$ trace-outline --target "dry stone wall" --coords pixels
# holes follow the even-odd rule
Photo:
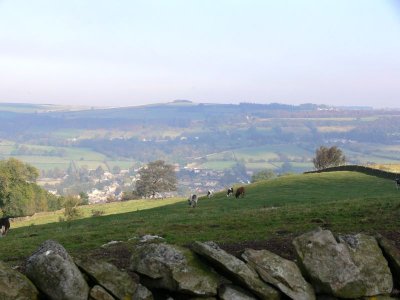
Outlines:
[[[135,280],[126,272],[107,262],[83,257],[73,258],[69,255],[62,245],[50,240],[43,243],[27,260],[25,275],[0,262],[0,300],[71,299],[109,300],[120,299],[140,300],[163,299],[173,300],[188,299],[220,299],[239,300],[262,299],[288,299],[303,300],[326,299],[392,299],[394,288],[399,286],[400,252],[391,242],[381,236],[374,237],[363,234],[335,236],[331,231],[318,229],[296,237],[293,242],[297,257],[296,261],[289,261],[270,251],[246,249],[240,258],[230,255],[213,242],[194,242],[189,249],[176,246],[157,240],[139,242],[132,247],[129,270],[135,272],[140,280]]]
[[[351,171],[363,173],[369,175],[387,179],[395,180],[400,175],[397,173],[395,173],[387,171],[369,167],[357,165],[343,165],[345,166],[330,167],[320,170],[319,170],[304,172],[304,174],[321,173],[325,172],[346,171]]]

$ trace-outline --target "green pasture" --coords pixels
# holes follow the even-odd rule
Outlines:
[[[256,170],[254,171],[265,169],[275,170],[280,168],[285,163],[283,162],[249,162],[245,164],[247,169],[252,170]],[[314,166],[312,162],[290,162],[292,169],[293,172],[299,172],[299,173],[312,170],[314,169]]]
[[[278,145],[268,145],[256,147],[251,147],[241,148],[234,150],[221,152],[207,155],[207,161],[198,165],[199,168],[222,170],[230,168],[236,164],[237,160],[244,161],[246,168],[250,170],[271,169],[278,169],[285,161],[280,161],[281,155],[287,158],[295,168],[301,171],[307,170],[313,168],[312,164],[308,162],[291,162],[291,160],[302,159],[305,157],[310,157],[314,154],[296,145],[290,144],[280,144]]]
[[[237,162],[238,161],[230,160],[213,160],[201,164],[197,166],[198,168],[203,169],[209,169],[222,171],[223,170],[232,168]],[[245,162],[245,164],[246,168],[250,170],[271,169],[276,169],[280,167],[283,163],[281,162],[272,162],[274,163],[266,162]]]
[[[33,156],[17,155],[13,155],[12,157],[34,166],[39,169],[42,170],[46,170],[56,168],[56,167],[60,169],[67,169],[70,163],[70,160],[59,158],[61,157],[45,156],[39,156],[31,155]]]
[[[17,144],[20,146],[25,146],[34,151],[42,151],[63,150],[65,151],[63,156],[33,155],[16,155],[12,153],[16,148],[16,143],[10,141],[4,140],[0,142],[0,159],[6,159],[10,157],[14,157],[22,161],[30,164],[42,170],[46,170],[56,168],[63,169],[67,169],[71,162],[74,161],[77,166],[81,167],[85,166],[91,169],[95,169],[99,166],[106,170],[108,169],[105,161],[111,169],[115,166],[118,166],[122,169],[127,169],[133,165],[134,161],[130,160],[121,160],[123,159],[110,160],[104,155],[86,148],[70,147],[58,147],[27,144]]]
[[[317,129],[318,131],[323,133],[334,132],[347,132],[355,128],[355,126],[348,125],[344,126],[333,125],[331,126],[318,126]]]
[[[257,147],[242,148],[235,151],[235,155],[237,155],[240,157],[257,159],[258,158],[263,158],[265,154],[268,156],[272,153],[276,155],[276,154],[280,153],[285,155],[289,157],[297,157],[313,155],[314,154],[294,144],[277,144],[275,145],[268,145]]]
[[[77,129],[64,129],[60,130],[56,130],[51,132],[52,136],[63,138],[67,139],[78,138],[85,132],[85,130]]]
[[[208,161],[199,165],[198,167],[201,169],[207,169],[220,170],[229,169],[233,167],[236,163],[236,161],[232,160],[220,160],[222,161],[215,160],[211,161]]]
[[[0,257],[10,264],[21,261],[28,256],[45,240],[54,239],[63,244],[71,253],[75,254],[99,247],[103,244],[113,240],[123,241],[146,234],[156,234],[164,237],[167,242],[184,245],[196,240],[204,241],[211,240],[218,242],[237,242],[249,240],[262,240],[289,235],[296,235],[319,226],[327,227],[337,233],[365,232],[369,233],[398,230],[400,223],[400,193],[391,181],[355,172],[329,172],[327,173],[285,176],[246,186],[246,194],[243,199],[227,198],[224,192],[217,193],[212,199],[200,198],[197,208],[190,208],[184,199],[143,201],[97,205],[79,208],[83,213],[84,218],[73,221],[57,222],[61,212],[33,216],[28,220],[13,223],[9,234],[0,240]],[[107,215],[96,217],[90,217],[92,209],[104,210]]]
[[[345,147],[341,148],[349,161],[356,161],[358,165],[359,164],[365,164],[373,162],[379,164],[386,164],[395,163],[399,161],[400,161],[400,156],[397,155],[389,152],[385,152],[379,151],[374,152],[373,150],[366,152],[360,152],[349,149]]]
[[[309,170],[313,170],[314,168],[314,164],[311,162],[291,162],[291,164],[294,169]]]
[[[207,155],[207,159],[210,161],[216,161],[236,157],[236,159],[251,160],[249,159],[257,160],[261,159],[268,160],[275,159],[279,158],[279,153],[285,155],[290,158],[296,158],[306,156],[311,156],[314,154],[296,145],[292,144],[279,144],[277,145],[267,145],[255,147],[249,147],[236,149],[234,150],[221,152]]]
[[[396,164],[390,163],[392,164],[371,164],[367,166],[376,169],[388,171],[394,173],[400,173],[400,164]]]
[[[115,166],[121,167],[119,168],[123,169],[128,169],[133,166],[134,162],[135,161],[127,160],[113,160],[111,161],[107,161],[107,163],[110,167],[112,171],[112,168]]]
[[[25,146],[30,149],[35,150],[42,151],[61,150],[65,150],[65,156],[60,158],[72,160],[77,160],[82,158],[89,160],[103,160],[107,157],[100,153],[91,150],[86,148],[70,147],[59,147],[38,145],[30,144],[25,144],[17,143],[10,141],[4,140],[0,142],[0,154],[3,155],[8,156],[12,155],[12,151],[16,149],[17,145],[20,146]]]
[[[373,120],[373,117],[358,118],[352,117],[325,117],[327,118],[321,117],[313,117],[293,118],[286,117],[282,118],[277,118],[273,117],[275,118],[268,118],[268,120],[272,120],[275,121],[280,120],[291,121],[295,120],[304,121],[329,121],[346,122],[358,120],[358,119],[368,121]]]
[[[380,145],[380,149],[388,151],[399,152],[400,154],[400,145]]]
[[[36,151],[42,151],[63,150],[65,151],[63,156],[38,155],[34,154],[30,155],[17,155],[12,153],[16,148],[16,142],[5,141],[0,141],[0,159],[6,159],[10,157],[14,157],[22,161],[30,164],[42,170],[52,169],[56,167],[60,169],[67,169],[71,162],[74,161],[76,165],[80,167],[85,166],[91,169],[94,169],[100,166],[107,170],[107,167],[104,162],[107,161],[111,169],[115,164],[123,168],[129,168],[133,163],[132,161],[120,160],[108,161],[106,156],[102,154],[86,148],[70,147],[58,147],[27,144],[17,144],[20,146],[25,146],[31,150]]]
[[[106,156],[100,153],[84,148],[67,148],[65,149],[67,152],[66,157],[73,160],[81,160],[98,161],[102,161],[106,159]]]
[[[235,156],[239,159],[247,160],[251,159],[256,160],[262,159],[267,161],[270,160],[274,159],[278,159],[279,157],[275,151],[269,147],[267,146],[263,146],[265,147],[259,147],[249,148],[239,149],[234,151]]]
[[[271,163],[267,162],[248,162],[246,163],[245,164],[246,168],[250,170],[256,170],[267,169],[274,170],[279,168],[283,163],[281,162],[275,162]]]
[[[3,140],[1,141],[0,142],[0,156],[5,157],[3,156],[8,156],[13,149],[14,149],[15,145],[15,143],[13,142]]]
[[[79,211],[81,215],[80,218],[88,218],[92,216],[94,210],[103,212],[103,216],[122,213],[126,212],[139,211],[167,205],[172,204],[183,201],[183,198],[169,198],[161,200],[159,199],[137,200],[97,204],[87,205],[79,207]],[[31,217],[27,217],[21,218],[17,220],[12,224],[14,228],[24,227],[50,223],[59,222],[60,218],[64,218],[64,210],[60,210],[55,212],[48,212],[38,213]]]

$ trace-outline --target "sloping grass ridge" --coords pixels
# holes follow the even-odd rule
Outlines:
[[[190,208],[185,199],[165,200],[151,204],[164,206],[141,210],[135,209],[135,201],[120,204],[122,212],[118,213],[118,204],[114,204],[112,214],[98,217],[89,217],[86,211],[86,218],[67,222],[55,222],[54,214],[47,218],[55,223],[32,225],[25,223],[14,223],[8,235],[0,240],[0,260],[11,262],[20,260],[28,256],[46,239],[55,239],[73,254],[96,248],[112,240],[126,240],[146,234],[156,234],[164,237],[168,242],[183,245],[187,244],[195,240],[203,241],[210,240],[229,243],[253,240],[265,240],[277,236],[296,235],[319,226],[326,227],[334,231],[343,233],[389,231],[398,229],[400,217],[400,190],[397,190],[393,181],[356,172],[343,171],[335,172],[295,175],[286,176],[246,186],[246,194],[244,198],[227,198],[225,192],[217,193],[212,199],[200,198],[197,208]],[[41,214],[42,219],[39,223],[46,223],[46,217]],[[83,209],[95,209],[101,206],[90,206]],[[145,205],[140,200],[137,204]]]

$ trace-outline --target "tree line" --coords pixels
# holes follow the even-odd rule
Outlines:
[[[80,204],[88,204],[87,194],[82,193],[76,201],[68,196],[66,197],[56,196],[48,192],[36,184],[39,172],[36,168],[28,164],[22,162],[14,158],[0,161],[0,211],[1,215],[15,216],[13,217],[31,215],[37,212],[58,210],[65,206],[66,210],[68,206],[74,207]],[[139,170],[139,178],[136,183],[136,188],[132,191],[131,195],[125,195],[125,199],[144,198],[154,197],[160,193],[177,191],[177,178],[174,166],[166,163],[162,159],[149,163],[144,167]],[[343,165],[347,159],[339,148],[335,146],[331,147],[320,146],[316,151],[315,157],[313,161],[315,168],[319,170],[329,167]],[[252,182],[273,178],[275,175],[269,171],[263,171],[253,176]]]
[[[313,162],[315,169],[319,171],[324,169],[334,167],[338,167],[346,164],[346,157],[341,149],[336,146],[327,147],[325,146],[321,146],[315,150],[315,157],[313,158]],[[260,181],[272,179],[278,176],[273,170],[265,169],[267,170],[262,170],[254,174],[251,178],[251,182],[254,183]],[[285,172],[280,173],[284,174]]]
[[[38,185],[36,182],[39,176],[39,171],[34,167],[26,163],[24,163],[14,158],[0,161],[0,215],[18,217],[32,215],[37,212],[58,210],[64,207],[68,217],[77,205],[88,204],[87,194],[82,192],[77,196],[68,195],[66,196],[57,196],[50,193]],[[168,164],[161,160],[157,160],[148,164],[139,171],[139,179],[136,184],[136,187],[127,198],[145,198],[154,197],[160,193],[176,191],[177,187],[177,182],[176,173],[173,165]]]
[[[14,158],[0,161],[0,213],[4,215],[17,217],[31,215],[37,212],[60,209],[62,206],[63,198],[55,196],[36,184],[36,181],[39,175],[39,171],[34,167],[28,164],[22,162]]]

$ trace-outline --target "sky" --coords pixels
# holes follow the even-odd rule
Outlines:
[[[0,102],[63,104],[99,106],[126,106],[165,102],[181,99],[212,103],[237,103],[241,102],[264,103],[274,102],[291,104],[312,103],[345,106],[370,106],[378,108],[400,108],[400,0],[291,0],[118,0],[0,0]]]

